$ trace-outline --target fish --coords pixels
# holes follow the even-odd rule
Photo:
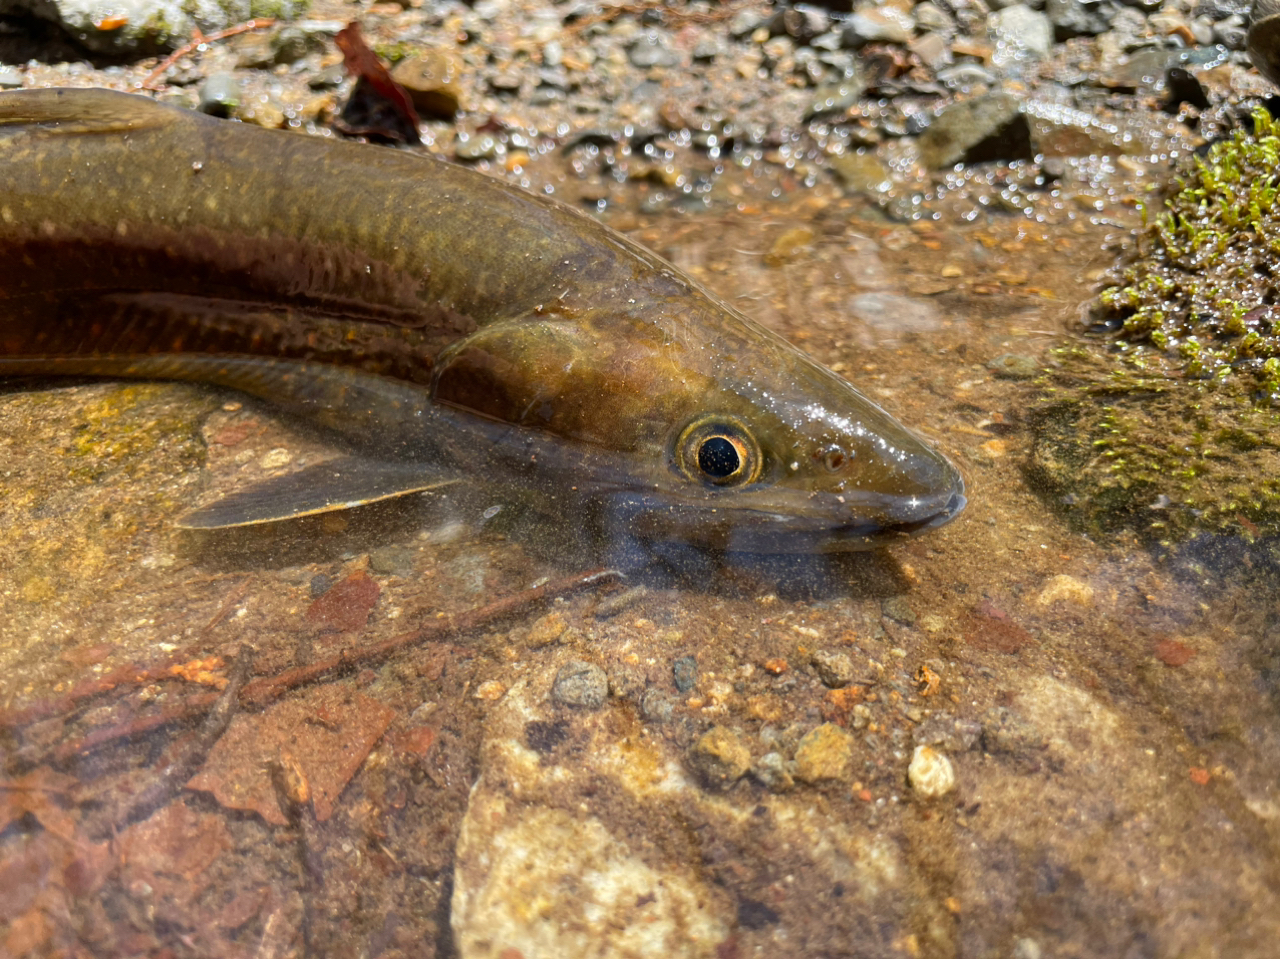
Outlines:
[[[313,425],[344,450],[336,459],[236,492],[176,519],[179,528],[216,529],[285,520],[463,482],[515,489],[556,520],[579,525],[594,517],[641,540],[751,553],[819,553],[871,549],[937,528],[957,517],[966,504],[964,479],[948,459],[830,370],[727,304],[670,263],[579,210],[474,171],[421,154],[219,120],[135,95],[100,89],[47,89],[0,93],[0,376],[66,376],[193,382],[242,392]]]

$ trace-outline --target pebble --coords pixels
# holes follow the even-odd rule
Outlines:
[[[369,554],[369,569],[375,573],[395,575],[406,579],[413,574],[417,551],[410,547],[400,546],[385,546],[372,549]]]
[[[10,67],[0,66],[0,89],[17,89],[23,87],[24,83],[21,71],[14,67]]]
[[[751,755],[749,749],[737,733],[723,726],[715,726],[706,732],[693,744],[688,753],[688,761],[691,768],[706,785],[715,788],[727,788],[743,777],[751,767]]]
[[[1066,574],[1061,574],[1051,578],[1037,597],[1037,605],[1045,607],[1061,602],[1067,602],[1085,608],[1091,608],[1094,604],[1094,592],[1093,587],[1082,581]]]
[[[455,156],[460,160],[472,161],[491,158],[497,153],[498,144],[495,137],[487,133],[459,133],[455,147]]]
[[[955,773],[953,765],[946,755],[928,746],[920,745],[915,748],[908,770],[908,780],[915,793],[926,800],[940,797],[951,791],[955,786]]]
[[[677,690],[682,693],[686,693],[693,689],[697,683],[698,677],[698,664],[696,658],[692,656],[684,656],[675,660],[673,664],[673,678]]]
[[[214,73],[207,78],[200,88],[199,93],[198,110],[209,115],[226,118],[230,117],[240,102],[242,95],[240,80],[234,75],[229,73]]]
[[[561,612],[551,612],[540,617],[530,628],[525,644],[530,648],[541,648],[556,642],[567,630],[567,620]]]
[[[848,192],[854,194],[876,194],[883,193],[891,189],[893,184],[889,167],[873,152],[848,152],[832,158],[830,162],[831,167]]]
[[[813,784],[825,781],[850,779],[853,754],[852,737],[842,728],[831,723],[824,723],[804,735],[796,748],[794,776],[804,782]]]
[[[786,792],[794,788],[794,779],[788,768],[788,764],[782,755],[774,750],[761,756],[752,769],[753,776],[768,789],[777,793]]]
[[[674,713],[675,705],[670,696],[661,690],[655,688],[651,688],[645,692],[641,702],[641,710],[646,719],[654,722],[663,723],[670,721]]]
[[[1035,357],[1022,354],[1006,353],[992,359],[986,367],[1000,379],[1017,380],[1024,380],[1031,379],[1038,375],[1042,367]]]
[[[917,614],[908,600],[902,596],[890,596],[881,601],[881,608],[883,615],[896,622],[908,627],[914,626],[917,620]]]
[[[1021,55],[1029,55],[1039,60],[1048,55],[1053,41],[1053,25],[1045,14],[1022,4],[1014,4],[991,14],[989,21],[990,30],[999,45],[993,61],[998,66],[1011,62]],[[1001,51],[1000,44],[1007,48]]]
[[[603,705],[608,695],[608,681],[604,670],[596,664],[580,660],[572,660],[560,668],[556,675],[552,689],[552,698],[565,705],[594,709]]]
[[[947,106],[918,139],[921,160],[927,167],[937,170],[946,169],[960,163],[970,164],[993,161],[1031,160],[1034,156],[1031,141],[1029,123],[1018,98],[1004,93],[992,93],[953,103]]]
[[[775,241],[770,249],[763,258],[765,264],[771,267],[780,267],[794,260],[804,251],[810,248],[816,237],[815,231],[808,227],[794,227],[783,232]]]
[[[1018,713],[1006,707],[993,707],[983,714],[981,725],[981,740],[983,748],[990,753],[1026,757],[1043,749],[1047,743],[1034,726],[1028,722]]]
[[[446,50],[430,49],[418,55],[401,60],[392,71],[392,77],[408,90],[415,107],[423,118],[452,120],[460,108],[461,78],[465,66],[458,56]]]
[[[854,679],[854,665],[850,657],[845,653],[833,650],[823,649],[814,653],[811,662],[821,681],[828,687],[834,689],[846,686]]]
[[[489,680],[483,682],[478,685],[474,694],[474,698],[485,701],[493,702],[499,700],[506,694],[507,688],[502,682],[495,680]]]
[[[269,470],[282,468],[290,464],[293,459],[293,454],[287,449],[280,446],[269,451],[262,456],[259,461],[259,466],[265,470]]]

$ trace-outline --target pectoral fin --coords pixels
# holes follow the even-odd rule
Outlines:
[[[188,529],[217,529],[249,526],[336,511],[437,488],[457,482],[457,478],[427,464],[378,462],[343,456],[287,475],[269,479],[189,513],[177,520],[176,526]]]

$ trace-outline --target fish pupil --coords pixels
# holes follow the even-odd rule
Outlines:
[[[721,436],[714,436],[706,439],[700,446],[698,452],[698,466],[708,476],[715,479],[723,479],[733,475],[741,468],[741,458],[735,445],[728,438]]]

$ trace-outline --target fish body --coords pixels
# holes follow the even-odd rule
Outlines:
[[[659,257],[576,210],[462,168],[412,154],[220,121],[135,96],[100,90],[42,90],[0,94],[0,375],[58,374],[195,381],[233,388],[264,399],[340,435],[363,457],[306,492],[280,483],[191,514],[185,526],[231,526],[303,514],[430,487],[451,472],[531,489],[552,511],[589,501],[621,517],[636,536],[725,549],[778,552],[861,549],[937,527],[964,508],[963,482],[952,464],[840,378],[733,309]]]

